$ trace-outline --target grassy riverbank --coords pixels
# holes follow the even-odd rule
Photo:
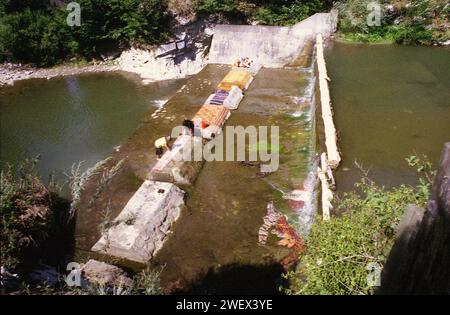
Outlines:
[[[428,45],[438,43],[442,43],[450,39],[450,27],[448,19],[450,11],[450,4],[445,0],[398,0],[378,1],[382,4],[380,12],[381,14],[380,25],[368,26],[367,19],[368,13],[373,12],[367,8],[371,0],[348,0],[334,2],[334,7],[339,10],[339,37],[347,41],[373,43],[387,42],[403,44],[419,44]]]
[[[285,291],[289,294],[326,295],[350,295],[373,294],[376,288],[368,281],[377,265],[381,269],[384,265],[394,243],[398,224],[408,204],[414,204],[424,208],[429,197],[433,177],[435,173],[428,161],[412,156],[406,160],[410,166],[416,168],[421,175],[420,184],[415,188],[404,185],[390,189],[377,185],[368,178],[366,173],[360,182],[355,185],[355,191],[344,195],[342,199],[336,202],[336,211],[337,215],[332,217],[330,221],[323,221],[318,217],[306,242],[307,254],[302,258],[297,270],[291,272],[286,275],[290,282],[290,288]]]
[[[37,159],[30,159],[24,161],[17,169],[7,166],[2,169],[0,179],[1,188],[0,193],[0,209],[1,218],[0,225],[1,229],[0,240],[2,267],[20,273],[26,273],[40,263],[59,263],[54,259],[63,247],[69,250],[72,225],[69,216],[69,202],[59,196],[60,187],[51,179],[48,185],[44,185],[35,170]]]

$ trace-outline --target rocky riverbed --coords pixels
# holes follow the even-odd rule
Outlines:
[[[184,27],[182,31],[178,31],[172,40],[152,49],[142,49],[132,48],[116,53],[116,58],[103,61],[95,61],[85,65],[79,65],[75,63],[69,63],[50,68],[38,68],[28,65],[9,63],[0,64],[0,86],[13,85],[15,81],[37,78],[41,78],[48,79],[59,76],[75,75],[84,73],[118,71],[122,71],[134,73],[138,75],[142,78],[144,84],[151,82],[163,80],[177,79],[198,73],[208,62],[208,55],[212,37],[214,32],[213,25],[203,22],[198,22]]]
[[[75,75],[85,73],[115,71],[120,70],[120,67],[114,62],[97,62],[86,65],[76,65],[68,64],[50,68],[36,68],[30,65],[26,65],[9,63],[0,64],[0,86],[9,85],[13,85],[15,81],[17,81],[35,78],[41,78],[48,79],[59,76]]]

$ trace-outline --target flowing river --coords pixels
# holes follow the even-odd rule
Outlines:
[[[143,86],[135,76],[126,74],[110,73],[106,74],[88,74],[50,79],[35,79],[17,82],[14,86],[0,88],[0,161],[16,164],[23,159],[40,155],[41,159],[38,165],[38,171],[43,178],[47,178],[52,172],[61,182],[74,163],[84,161],[81,168],[85,169],[92,166],[99,160],[103,159],[112,152],[114,147],[120,145],[137,127],[144,112],[160,106],[182,86],[185,80],[171,81],[164,81]]]

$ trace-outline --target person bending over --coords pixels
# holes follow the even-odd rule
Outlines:
[[[159,160],[162,156],[164,152],[164,149],[171,150],[171,149],[168,143],[171,139],[170,135],[165,137],[162,137],[156,140],[154,144],[155,146],[155,152],[158,159]]]

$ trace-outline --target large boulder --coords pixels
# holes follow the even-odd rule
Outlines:
[[[87,279],[91,284],[108,287],[115,287],[128,288],[132,287],[133,283],[132,279],[128,277],[124,270],[118,267],[102,262],[95,260],[91,259],[81,267],[81,271],[85,279]]]
[[[146,180],[134,195],[128,202],[122,211],[112,223],[110,228],[105,232],[97,243],[92,247],[92,251],[98,252],[142,263],[148,262],[162,247],[167,238],[172,226],[180,216],[184,203],[184,192],[173,184],[164,182],[150,181]]]

